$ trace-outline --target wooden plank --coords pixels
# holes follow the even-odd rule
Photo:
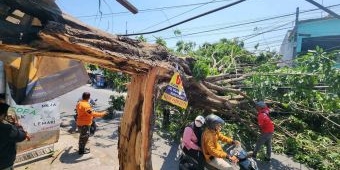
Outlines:
[[[30,55],[25,56],[21,57],[20,66],[19,71],[14,83],[17,89],[20,89],[20,92],[14,93],[17,95],[13,98],[20,99],[24,99],[24,98],[26,91],[26,85],[27,85],[29,81],[29,77],[30,69],[32,62],[34,58],[34,56]]]

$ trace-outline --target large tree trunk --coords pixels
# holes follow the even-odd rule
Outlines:
[[[58,7],[52,4],[50,0],[44,0],[45,3],[37,4],[30,1],[16,0],[4,0],[4,3],[15,9],[19,9],[28,14],[41,20],[43,24],[38,34],[38,38],[33,38],[28,41],[20,42],[26,44],[31,47],[30,51],[27,46],[23,49],[15,47],[10,49],[7,45],[0,46],[0,50],[15,52],[37,56],[44,56],[61,57],[79,60],[90,63],[97,64],[101,66],[112,70],[124,72],[130,74],[144,74],[154,67],[164,68],[162,82],[168,82],[175,65],[179,65],[179,69],[188,98],[190,106],[216,112],[220,111],[224,112],[231,109],[231,103],[224,97],[219,96],[214,93],[215,89],[208,88],[204,82],[196,81],[193,77],[189,65],[192,65],[193,60],[189,58],[177,58],[170,53],[162,46],[141,42],[125,37],[116,36],[86,25],[74,18],[66,14],[62,13]],[[23,32],[24,36],[29,33],[30,37],[34,37],[32,33],[36,32],[36,27],[27,27],[28,32]],[[15,35],[20,34],[21,29],[12,29]],[[13,28],[21,28],[21,25],[12,25]],[[0,36],[2,32],[0,29]]]
[[[128,87],[128,93],[124,110],[124,114],[121,121],[119,140],[118,145],[119,151],[120,169],[127,170],[140,170],[138,169],[147,170],[152,169],[151,158],[151,154],[150,150],[152,135],[152,121],[153,111],[153,101],[154,87],[157,76],[159,69],[155,68],[146,74],[140,75],[136,75],[132,76],[132,80]]]

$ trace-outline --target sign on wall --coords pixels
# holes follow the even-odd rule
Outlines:
[[[19,105],[13,104],[9,110],[9,114],[15,113],[17,117],[19,122],[28,133],[32,139],[29,141],[25,140],[25,141],[18,143],[18,153],[24,152],[51,144],[58,142],[59,136],[60,121],[59,100],[55,99],[50,101],[45,102],[31,105]]]
[[[171,79],[169,84],[167,86],[165,91],[162,96],[162,99],[166,101],[182,108],[185,109],[187,108],[188,102],[183,86],[182,81],[178,72],[175,72]]]

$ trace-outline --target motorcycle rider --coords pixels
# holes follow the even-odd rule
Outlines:
[[[184,131],[182,139],[182,149],[185,154],[190,156],[196,160],[197,160],[198,164],[198,167],[195,168],[199,170],[202,169],[203,169],[203,162],[204,158],[201,151],[201,139],[200,141],[202,134],[202,127],[205,122],[205,120],[203,116],[197,116],[193,122],[188,126],[184,129]]]
[[[218,116],[213,114],[209,114],[205,119],[207,128],[204,131],[202,137],[202,148],[203,154],[207,163],[216,168],[222,170],[230,169],[230,170],[234,168],[224,159],[226,158],[230,159],[234,164],[238,161],[236,157],[232,156],[230,156],[224,151],[223,151],[222,147],[219,142],[220,141],[225,142],[229,144],[235,144],[236,146],[240,146],[240,142],[224,135],[221,132],[222,127],[225,123],[225,121]]]

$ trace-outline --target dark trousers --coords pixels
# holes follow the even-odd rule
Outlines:
[[[14,170],[13,166],[10,166],[10,167],[3,169],[1,170]]]
[[[265,145],[266,147],[266,156],[267,158],[271,158],[271,153],[272,141],[273,133],[261,133],[261,134],[258,140],[257,141],[253,154],[255,158],[258,152],[261,148],[262,145]]]
[[[204,157],[202,152],[197,150],[191,149],[188,150],[186,147],[183,147],[183,152],[187,155],[188,155],[193,158],[198,162],[198,166],[195,168],[198,170],[203,170],[204,168]]]
[[[79,151],[83,151],[85,150],[85,146],[89,138],[90,134],[90,126],[78,126],[78,129],[80,133],[79,140]]]

